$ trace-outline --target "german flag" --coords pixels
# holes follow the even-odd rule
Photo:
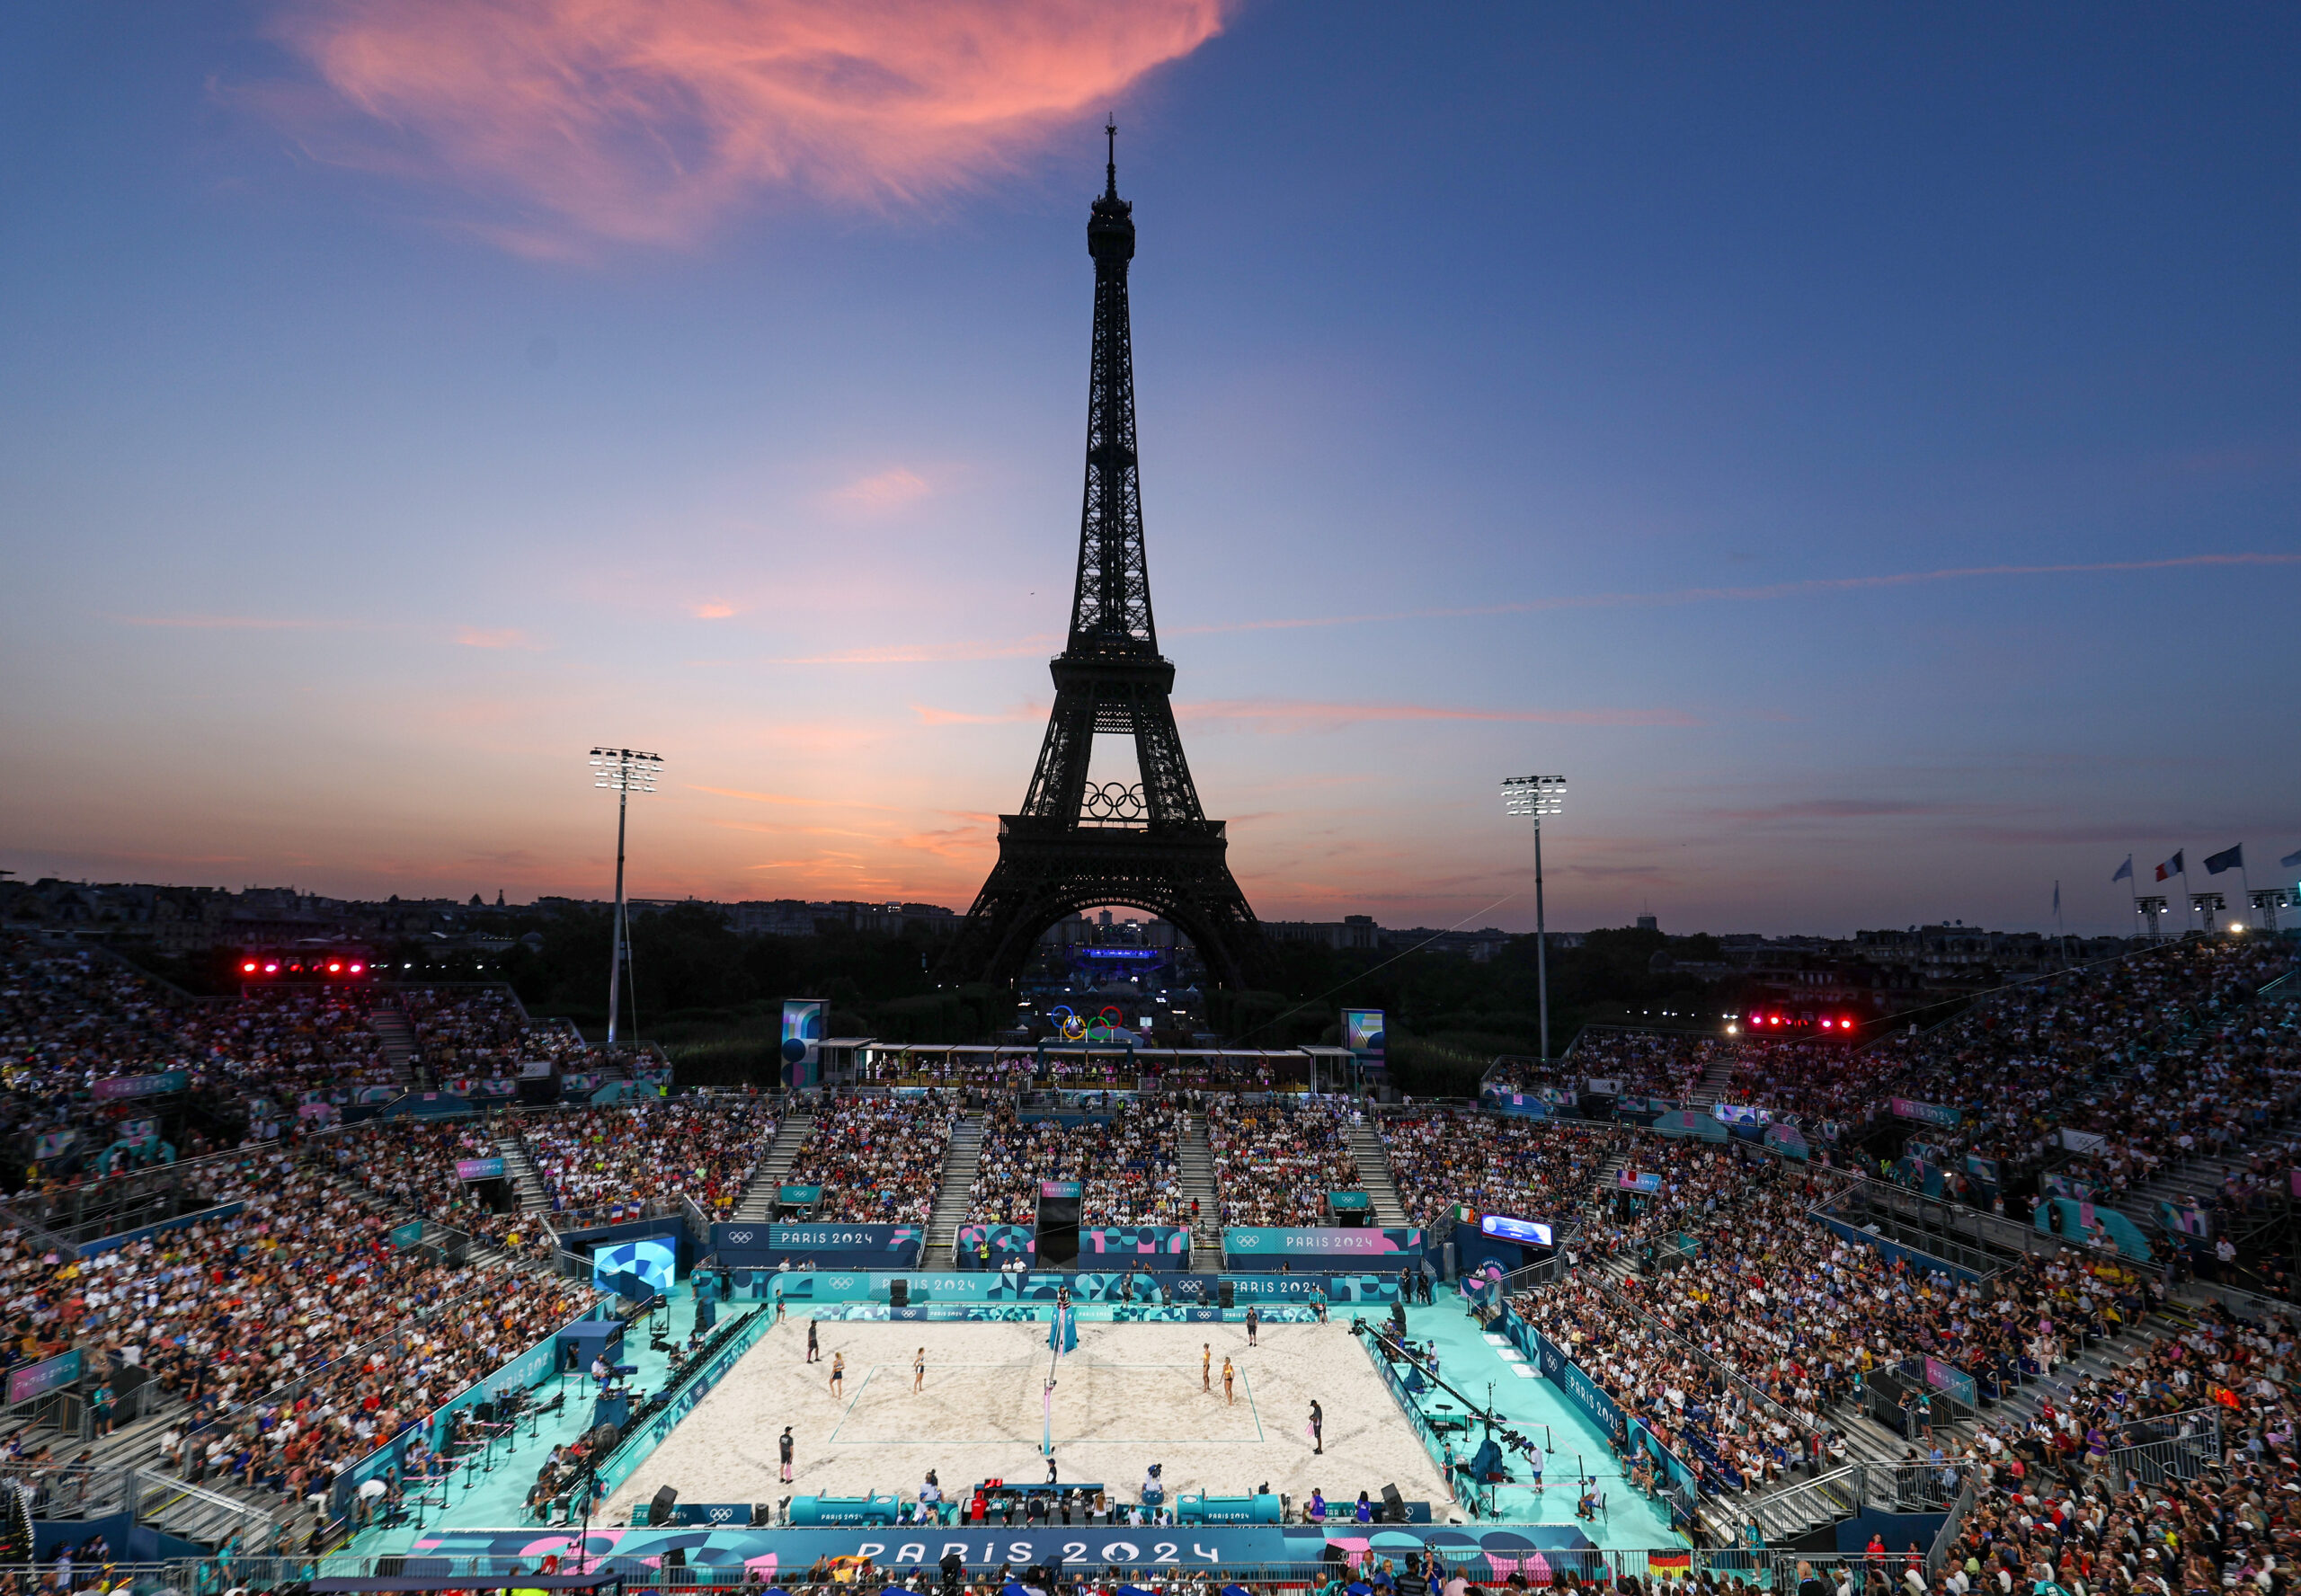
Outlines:
[[[1649,1574],[1689,1574],[1692,1567],[1692,1558],[1690,1549],[1668,1552],[1649,1551],[1647,1559]]]

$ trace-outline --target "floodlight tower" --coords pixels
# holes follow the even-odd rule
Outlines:
[[[633,792],[654,793],[662,757],[622,748],[593,747],[590,758],[596,788],[617,793],[618,819],[607,1044],[610,1050],[616,1045],[621,980],[628,962],[628,933],[625,886],[626,828],[628,795]]]
[[[1545,816],[1562,813],[1567,782],[1563,776],[1531,776],[1504,779],[1501,788],[1506,815],[1533,818],[1534,824],[1535,890],[1537,915],[1537,965],[1541,1060],[1546,1064],[1550,1057],[1546,973],[1546,948],[1540,820]]]

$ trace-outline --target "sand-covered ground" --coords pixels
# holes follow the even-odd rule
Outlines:
[[[1045,1324],[822,1322],[820,1363],[804,1362],[805,1321],[796,1317],[770,1331],[617,1493],[605,1517],[616,1523],[668,1484],[688,1503],[770,1503],[790,1494],[853,1495],[877,1489],[913,1495],[929,1467],[950,1495],[989,1477],[1042,1481],[1043,1385],[1049,1365]],[[1239,1494],[1264,1485],[1304,1501],[1314,1485],[1333,1501],[1395,1483],[1405,1498],[1430,1500],[1443,1520],[1446,1489],[1363,1351],[1344,1324],[1265,1326],[1252,1349],[1240,1325],[1081,1324],[1079,1347],[1055,1366],[1054,1458],[1064,1483],[1102,1482],[1132,1500],[1151,1462],[1161,1463],[1168,1491]],[[795,1431],[795,1483],[778,1484],[776,1439],[786,1423]],[[1315,1456],[1306,1425],[1312,1399],[1324,1408],[1325,1456]],[[845,1353],[845,1395],[827,1390],[831,1357]],[[1226,1356],[1237,1370],[1236,1403],[1226,1403],[1220,1372]],[[912,1358],[924,1344],[928,1366],[924,1390],[913,1393]],[[1213,1392],[1201,1389],[1201,1344],[1212,1343]]]

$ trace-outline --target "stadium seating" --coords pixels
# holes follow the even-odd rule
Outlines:
[[[964,1222],[1032,1223],[1042,1181],[1081,1182],[1081,1225],[1169,1224],[1179,1222],[1185,1208],[1174,1177],[1177,1111],[1164,1102],[1118,1101],[1106,1121],[1067,1123],[1051,1114],[1026,1122],[1011,1103],[993,1111],[987,1126]]]
[[[1216,1173],[1222,1225],[1288,1227],[1320,1224],[1325,1194],[1329,1191],[1357,1189],[1361,1176],[1344,1129],[1353,1110],[1337,1100],[1311,1099],[1297,1102],[1281,1098],[1252,1103],[1219,1095],[1209,1098],[1206,1134]]]
[[[932,1096],[895,1099],[848,1098],[818,1113],[786,1178],[792,1184],[819,1185],[823,1193],[813,1217],[830,1222],[925,1223],[932,1208],[951,1131],[953,1113],[946,1104]]]
[[[754,1099],[713,1097],[535,1113],[518,1116],[516,1130],[555,1210],[586,1210],[598,1221],[618,1210],[688,1197],[711,1219],[731,1214],[763,1149],[774,1135],[776,1122],[768,1107]]]
[[[1439,1225],[1450,1208],[1464,1203],[1478,1210],[1539,1219],[1580,1212],[1586,1207],[1601,1168],[1609,1157],[1630,1146],[1634,1133],[1625,1127],[1599,1128],[1495,1118],[1463,1110],[1449,1109],[1388,1116],[1380,1122],[1381,1137],[1397,1190],[1411,1223],[1427,1227]]]

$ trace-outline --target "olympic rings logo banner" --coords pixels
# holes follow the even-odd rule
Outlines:
[[[1116,1006],[1107,1006],[1096,1013],[1082,1015],[1067,1005],[1056,1005],[1048,1011],[1048,1019],[1055,1027],[1061,1040],[1070,1042],[1104,1043],[1132,1042],[1137,1040],[1135,1034],[1125,1028],[1124,1012]]]

